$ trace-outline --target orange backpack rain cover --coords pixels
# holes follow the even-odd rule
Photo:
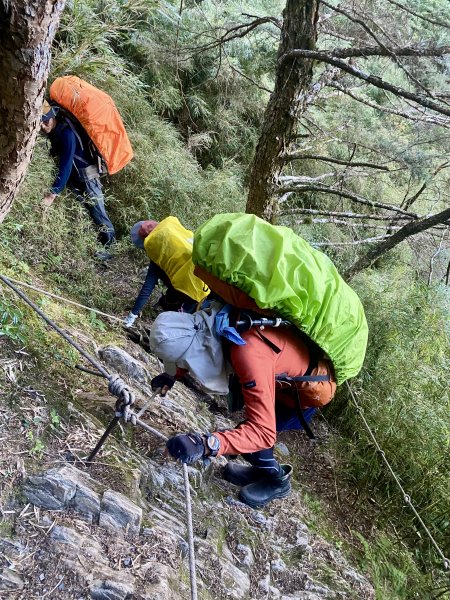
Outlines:
[[[50,98],[76,117],[87,133],[106,163],[109,174],[114,174],[124,167],[133,157],[133,151],[121,117],[113,101],[109,95],[75,76],[65,76],[55,79],[50,88]]]

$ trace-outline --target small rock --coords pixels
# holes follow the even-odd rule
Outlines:
[[[56,510],[71,508],[90,522],[97,522],[100,506],[100,497],[95,488],[99,489],[98,484],[88,475],[71,465],[67,465],[62,467],[51,469],[41,475],[29,476],[24,485],[24,493],[28,500],[35,505],[45,509]]]
[[[297,531],[296,534],[295,550],[299,553],[301,554],[305,553],[309,545],[309,539],[307,535],[303,532],[301,531]]]
[[[73,481],[62,476],[59,469],[53,469],[42,475],[29,476],[24,485],[23,491],[28,500],[35,505],[45,509],[58,510],[65,508],[76,493],[76,483]]]
[[[8,568],[0,569],[0,592],[5,591],[13,591],[20,590],[24,588],[24,580],[19,574],[12,570]]]
[[[319,595],[319,597],[324,598],[330,597],[331,591],[329,588],[310,579],[308,579],[305,584],[305,590],[309,592],[313,592],[315,594]]]
[[[344,571],[344,577],[353,581],[361,585],[366,586],[368,585],[368,582],[366,578],[352,569],[349,569]]]
[[[44,573],[40,573],[42,574],[39,574],[39,579],[41,582],[44,581],[45,577]]]
[[[286,571],[287,567],[284,561],[280,558],[279,559],[273,560],[271,563],[271,571],[275,573],[281,573],[285,571]]]
[[[251,521],[259,525],[268,526],[268,521],[266,517],[261,512],[254,510],[251,515],[250,518]]]
[[[83,541],[83,536],[78,533],[72,529],[64,526],[55,526],[52,530],[50,534],[50,538],[56,541],[61,542],[68,545],[78,549],[82,547]]]
[[[246,571],[250,571],[255,562],[252,550],[248,545],[238,544],[236,548],[239,558],[238,566]]]
[[[227,496],[224,500],[225,503],[230,506],[248,509],[250,507],[244,503],[231,496]]]
[[[268,574],[267,576],[259,581],[257,585],[261,593],[268,594],[271,586],[270,585],[270,578]]]
[[[112,490],[107,490],[104,494],[101,503],[101,509],[99,521],[99,525],[111,531],[122,531],[130,535],[135,535],[139,534],[142,518],[142,509],[129,500],[126,496]]]
[[[287,456],[286,457],[290,455],[290,452],[287,446],[283,442],[279,442],[275,444],[275,448],[278,452],[280,454],[283,456]]]
[[[247,598],[250,590],[250,580],[247,574],[238,568],[228,560],[223,560],[221,566],[221,581],[227,589],[227,598],[231,598],[237,600]]]
[[[187,542],[182,538],[178,536],[178,548],[180,552],[182,558],[186,558],[188,556],[189,552],[189,546]]]
[[[134,586],[126,583],[109,580],[102,581],[96,580],[91,585],[89,589],[92,600],[124,600],[134,594]]]
[[[0,551],[4,552],[10,556],[12,555],[18,558],[22,556],[27,552],[27,548],[20,542],[16,540],[5,538],[0,538]]]

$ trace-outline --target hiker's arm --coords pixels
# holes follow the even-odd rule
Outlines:
[[[135,315],[137,315],[141,312],[148,301],[159,279],[161,279],[161,269],[154,262],[150,262],[147,272],[146,277],[138,296],[137,297],[131,312]]]
[[[231,351],[231,361],[234,369],[242,385],[242,390],[245,404],[246,420],[235,429],[223,432],[215,432],[214,434],[220,441],[219,455],[226,454],[245,454],[272,447],[276,439],[275,394],[275,370],[274,353],[268,345],[250,334],[244,336],[247,343],[245,346],[232,346]]]
[[[60,144],[61,150],[59,154],[59,159],[58,172],[51,188],[51,193],[56,195],[62,192],[65,187],[66,186],[71,173],[74,157],[76,145],[76,141],[75,136],[71,130],[67,127],[62,130]]]

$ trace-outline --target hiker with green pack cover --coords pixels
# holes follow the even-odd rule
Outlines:
[[[175,368],[189,371],[209,392],[224,393],[224,374],[232,372],[242,395],[246,418],[236,429],[202,434],[196,432],[174,436],[167,443],[169,454],[183,462],[192,462],[206,456],[241,455],[251,465],[247,466],[230,461],[224,470],[224,478],[240,486],[240,499],[253,507],[263,506],[275,498],[283,498],[290,493],[292,467],[278,464],[273,454],[277,431],[295,428],[309,429],[306,419],[317,408],[331,401],[337,384],[358,374],[364,359],[368,332],[363,307],[356,293],[345,283],[330,259],[287,228],[274,226],[250,214],[233,213],[217,215],[195,231],[193,253],[196,275],[227,303],[258,315],[281,317],[293,323],[291,327],[252,327],[241,333],[243,343],[239,345],[220,337],[215,326],[216,313],[210,308],[191,315],[167,313],[156,318],[149,343],[156,354],[174,369],[165,379],[167,390],[174,383],[166,378],[177,374]]]

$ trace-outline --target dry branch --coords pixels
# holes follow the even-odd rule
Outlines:
[[[368,106],[376,110],[401,117],[416,122],[423,122],[433,124],[450,129],[450,121],[446,119],[445,120],[437,116],[433,117],[427,116],[422,113],[417,115],[383,106],[359,96],[335,81],[332,81],[327,85],[347,95],[356,101]]]
[[[450,208],[447,209],[428,217],[410,222],[405,225],[400,229],[379,244],[358,260],[345,274],[346,279],[350,279],[362,270],[371,266],[378,258],[397,245],[409,237],[426,230],[438,224],[445,223],[450,219]]]
[[[369,220],[386,221],[388,224],[391,220],[391,217],[386,215],[380,215],[346,212],[330,211],[306,208],[296,208],[294,209],[290,209],[279,211],[276,216],[285,216],[297,214],[323,215],[325,216],[332,217],[356,219],[365,219]],[[400,215],[396,218],[400,220],[410,220],[414,218],[406,215]]]
[[[406,215],[418,220],[419,215],[404,210],[396,206],[375,201],[365,198],[347,190],[343,189],[335,189],[331,187],[318,184],[313,185],[301,185],[293,187],[284,187],[279,189],[278,192],[282,194],[289,192],[303,193],[309,191],[315,191],[321,193],[325,193],[344,197],[354,202],[372,207],[373,208],[379,208]]]
[[[450,109],[422,95],[414,93],[392,84],[384,80],[380,77],[365,72],[352,66],[344,61],[327,52],[302,49],[295,49],[286,53],[280,57],[279,63],[295,58],[299,57],[307,59],[316,60],[327,63],[339,68],[345,72],[374,86],[392,93],[397,96],[413,101],[417,104],[434,111],[450,117]],[[449,53],[448,47],[442,47],[447,49],[443,54]]]
[[[350,162],[345,160],[329,157],[319,155],[307,154],[300,152],[294,152],[289,154],[284,155],[283,160],[287,162],[304,159],[305,160],[317,160],[346,166],[347,167],[364,167],[376,169],[386,171],[390,171],[389,167],[372,163],[360,161],[354,161]]]

